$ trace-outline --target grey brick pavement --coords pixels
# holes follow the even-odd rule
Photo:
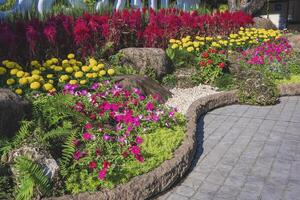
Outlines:
[[[157,198],[159,200],[184,200],[188,199],[199,200],[300,200],[300,97],[282,97],[280,103],[274,106],[260,107],[256,106],[234,105],[224,107],[211,111],[199,120],[198,125],[198,148],[196,157],[192,168],[189,174],[179,183],[169,191]]]

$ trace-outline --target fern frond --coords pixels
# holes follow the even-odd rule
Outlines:
[[[47,194],[49,192],[50,188],[50,182],[48,178],[45,174],[43,168],[38,164],[27,157],[25,156],[21,156],[16,158],[16,162],[14,166],[14,167],[16,171],[17,193],[16,198],[18,200],[27,200],[32,199],[32,198],[37,192],[34,191],[39,191],[43,194]]]
[[[46,133],[42,136],[42,141],[45,142],[55,139],[62,138],[62,137],[66,137],[71,134],[72,124],[70,121],[67,121],[63,122],[62,128],[61,126],[60,126],[55,129],[52,130]]]
[[[66,140],[66,141],[63,146],[62,155],[61,159],[60,160],[60,172],[62,176],[66,176],[68,171],[68,166],[70,162],[73,157],[73,153],[75,152],[75,144],[74,146],[73,142],[76,138],[77,132],[77,130],[76,130],[71,133],[71,134]]]
[[[22,121],[21,124],[21,126],[15,137],[13,138],[12,142],[7,143],[0,148],[0,152],[3,154],[7,154],[11,149],[21,146],[21,144],[23,144],[26,139],[31,133],[31,128],[33,124],[33,122],[31,121]]]

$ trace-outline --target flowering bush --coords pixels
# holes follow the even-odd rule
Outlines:
[[[160,47],[167,48],[169,38],[181,37],[184,35],[224,35],[236,30],[252,22],[252,17],[240,12],[232,13],[217,13],[213,15],[199,15],[195,12],[189,13],[174,9],[164,9],[157,11],[143,9],[142,11],[138,10],[126,10],[113,12],[111,15],[107,14],[100,15],[96,14],[85,14],[77,18],[61,14],[56,16],[52,16],[44,21],[40,21],[36,19],[32,19],[28,21],[18,21],[14,23],[0,22],[0,59],[12,59],[24,62],[32,58],[41,59],[49,55],[54,57],[65,56],[67,52],[71,52],[79,53],[83,56],[90,55],[110,44],[113,50],[117,50],[121,48],[134,46],[141,47]]]
[[[205,51],[198,57],[197,58],[199,66],[195,69],[197,69],[197,73],[193,75],[192,79],[195,83],[199,84],[200,83],[209,84],[207,83],[212,83],[220,76],[221,76],[226,65],[226,58],[225,51],[223,50],[219,51],[215,49],[211,48],[210,48],[206,51]]]
[[[287,39],[281,38],[274,41],[266,42],[262,43],[261,45],[254,48],[243,51],[240,58],[241,63],[248,68],[257,68],[261,70],[268,70],[276,79],[281,78],[288,76],[289,72],[289,67],[288,63],[291,58],[292,54],[292,48]]]
[[[169,49],[176,51],[185,51],[190,53],[202,51],[202,49],[206,49],[210,47],[227,50],[240,50],[247,49],[252,46],[265,42],[272,41],[278,39],[281,35],[280,30],[270,30],[251,28],[245,28],[241,27],[238,33],[232,33],[224,36],[206,37],[202,37],[198,35],[192,40],[191,36],[187,36],[180,39],[169,39]]]
[[[43,64],[35,60],[31,61],[30,66],[28,67],[23,67],[17,63],[7,60],[6,60],[1,63],[5,66],[0,68],[0,76],[2,81],[1,85],[8,87],[20,95],[24,93],[50,92],[54,92],[63,88],[66,83],[75,84],[79,84],[85,87],[87,87],[92,84],[95,80],[104,79],[107,77],[113,76],[115,74],[115,70],[106,66],[101,62],[97,62],[94,58],[90,58],[87,65],[76,59],[74,54],[68,54],[67,59],[61,60],[54,58],[46,60]]]
[[[73,157],[65,172],[66,184],[66,189],[73,193],[88,191],[94,191],[103,187],[109,188],[117,184],[128,180],[132,175],[142,173],[143,163],[153,155],[143,154],[143,143],[147,136],[143,136],[159,129],[163,130],[168,129],[178,131],[178,126],[182,126],[184,123],[182,116],[177,113],[175,109],[169,109],[158,103],[160,96],[144,97],[138,89],[126,90],[120,85],[106,81],[99,83],[95,83],[87,90],[80,90],[79,85],[65,84],[64,94],[69,94],[74,95],[75,104],[70,108],[89,119],[82,124],[78,129],[82,130],[72,141],[72,145],[74,146]],[[137,164],[133,163],[141,163],[137,172],[133,172],[130,168]],[[156,167],[162,160],[154,162]],[[177,137],[183,133],[181,128],[178,136],[177,132]],[[181,139],[175,143],[179,144],[182,138]]]

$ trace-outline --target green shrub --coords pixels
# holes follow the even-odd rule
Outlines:
[[[269,73],[252,69],[246,69],[240,73],[238,78],[239,82],[239,87],[238,85],[239,93],[239,98],[240,102],[245,103],[252,104],[257,105],[255,104],[262,105],[269,105],[274,104],[278,101],[279,93],[276,85],[273,78],[272,77]]]
[[[15,4],[16,0],[8,0],[3,4],[1,5],[0,3],[0,11],[5,11],[10,10],[13,6]]]
[[[163,85],[169,88],[172,88],[176,86],[177,82],[176,76],[173,74],[170,74],[166,75],[164,78],[163,76],[162,83]]]
[[[236,80],[234,76],[233,75],[228,73],[225,73],[219,77],[217,77],[213,83],[213,85],[221,90],[230,90],[235,89],[236,85],[234,84],[236,84]]]

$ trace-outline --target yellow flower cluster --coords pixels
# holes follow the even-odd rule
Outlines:
[[[189,52],[199,51],[201,47],[211,47],[221,49],[228,49],[245,48],[263,42],[267,42],[274,39],[277,39],[282,36],[279,30],[274,30],[270,29],[270,30],[263,29],[249,28],[245,28],[241,27],[238,33],[227,36],[206,37],[196,36],[192,41],[191,36],[187,36],[181,39],[170,39],[170,49],[177,49],[181,50],[183,49]]]
[[[46,60],[43,64],[35,60],[31,61],[29,69],[31,70],[27,71],[21,66],[15,62],[7,60],[2,61],[3,67],[0,66],[0,77],[3,76],[6,78],[6,84],[18,94],[20,95],[26,90],[51,92],[55,91],[67,83],[84,85],[90,82],[93,82],[97,79],[106,76],[112,76],[115,74],[115,70],[111,68],[107,70],[104,63],[100,62],[93,58],[89,58],[87,65],[85,65],[80,61],[76,60],[74,54],[69,54],[66,59],[61,61],[57,58],[53,58]]]

